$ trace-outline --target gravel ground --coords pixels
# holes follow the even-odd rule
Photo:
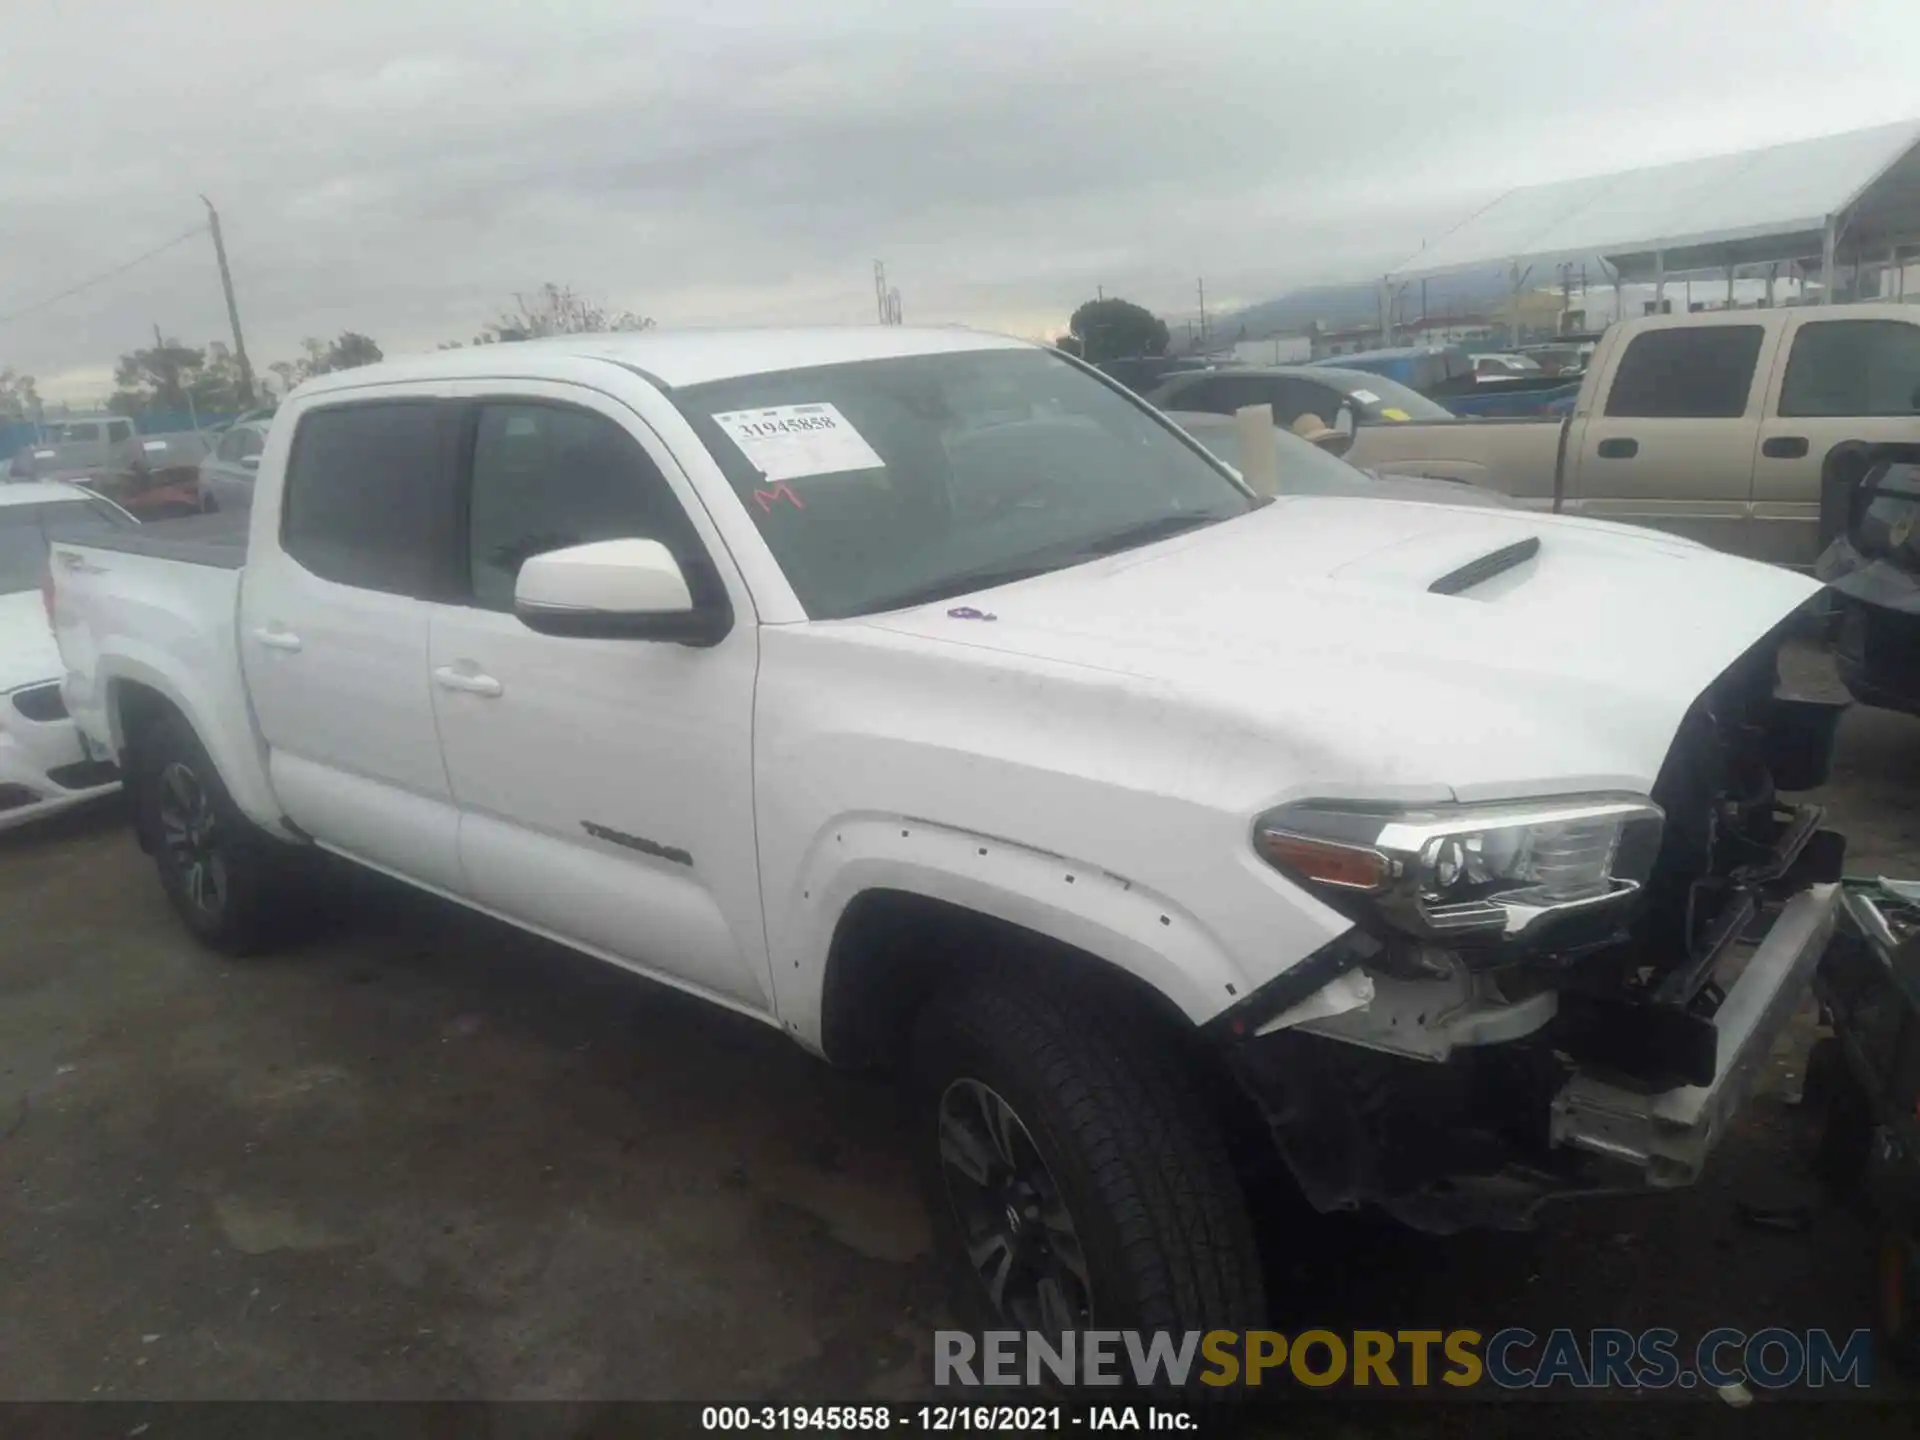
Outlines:
[[[924,1393],[934,1327],[958,1322],[927,1255],[927,1220],[910,1184],[901,1111],[883,1082],[827,1070],[768,1031],[449,907],[374,882],[354,887],[326,938],[264,960],[228,963],[197,950],[174,922],[144,859],[112,806],[0,842],[0,1399],[909,1398]],[[1869,1315],[1868,1233],[1806,1180],[1790,1139],[1799,1050],[1778,1055],[1760,1096],[1696,1190],[1567,1207],[1534,1233],[1431,1240],[1359,1223],[1317,1224],[1273,1280],[1281,1322],[1376,1327],[1734,1326],[1853,1329]],[[1852,842],[1851,868],[1920,876],[1920,722],[1855,709],[1827,801]],[[1813,1206],[1802,1233],[1760,1231],[1739,1219],[1737,1201]]]

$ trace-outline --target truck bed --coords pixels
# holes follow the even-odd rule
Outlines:
[[[249,515],[243,512],[218,512],[209,514],[154,521],[139,526],[88,537],[88,549],[125,553],[235,571],[243,567],[248,546]]]
[[[54,628],[66,669],[62,684],[69,713],[81,730],[124,766],[120,710],[129,687],[150,691],[188,718],[239,806],[260,824],[273,824],[278,817],[253,725],[241,664],[237,611],[247,547],[245,514],[215,515],[152,523],[50,546]]]

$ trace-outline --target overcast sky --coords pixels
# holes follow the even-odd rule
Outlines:
[[[0,317],[140,254],[201,221],[201,191],[220,205],[248,346],[257,367],[293,354],[302,336],[365,331],[394,353],[470,336],[517,292],[551,280],[671,325],[871,320],[873,259],[885,258],[909,322],[966,322],[1031,335],[1053,330],[1098,284],[1169,314],[1192,313],[1195,277],[1207,278],[1209,310],[1272,297],[1299,283],[1374,274],[1504,187],[1762,144],[1920,115],[1911,0],[1849,0],[1823,11],[1779,4],[1774,22],[1716,0],[1517,3],[1513,0],[1027,0],[959,5],[926,0],[335,0],[299,5],[177,0],[141,8],[95,0],[5,0],[0,7]],[[153,323],[196,345],[227,333],[211,245],[201,236],[64,301],[0,324],[0,364],[35,373],[49,398],[102,399],[115,355],[150,341]]]

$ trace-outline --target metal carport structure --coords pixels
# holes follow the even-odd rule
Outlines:
[[[1623,282],[1654,282],[1658,300],[1669,277],[1725,272],[1730,294],[1736,269],[1768,266],[1768,303],[1780,264],[1818,263],[1823,304],[1831,298],[1840,260],[1897,266],[1920,254],[1920,119],[1722,155],[1509,190],[1387,274],[1382,300],[1400,282],[1499,267],[1507,269],[1517,292],[1526,267],[1598,255],[1612,267],[1616,292]]]

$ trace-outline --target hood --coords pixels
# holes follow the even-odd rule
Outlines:
[[[62,675],[64,668],[38,589],[20,592],[0,594],[0,693],[25,685],[57,679]]]
[[[1402,474],[1385,475],[1370,469],[1363,469],[1358,472],[1371,481],[1366,492],[1374,498],[1502,509],[1515,508],[1511,499],[1503,494],[1465,480]]]
[[[1195,746],[1252,731],[1289,757],[1277,770],[1323,796],[1380,800],[1491,799],[1590,789],[1649,790],[1686,709],[1723,670],[1820,588],[1809,579],[1649,531],[1565,517],[1364,499],[1283,498],[1244,517],[1122,555],[996,589],[862,621],[867,625],[1107,674],[1111,685],[1148,692],[1174,714],[1189,710]],[[1450,594],[1430,587],[1511,546],[1531,556]]]

